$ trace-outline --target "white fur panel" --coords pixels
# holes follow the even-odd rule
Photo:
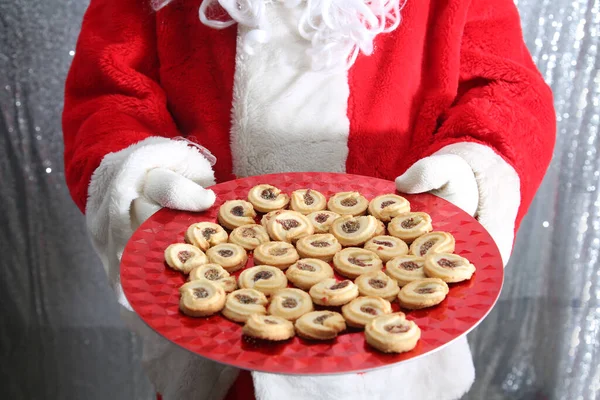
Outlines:
[[[349,95],[347,72],[343,71],[330,74],[311,71],[305,52],[311,44],[297,34],[296,24],[301,12],[297,9],[287,9],[278,1],[267,5],[266,14],[272,29],[272,40],[262,46],[255,55],[249,56],[242,50],[243,44],[241,38],[249,28],[238,26],[238,40],[234,81],[231,140],[233,157],[234,173],[239,177],[279,172],[314,171],[344,172],[348,149],[349,121],[347,115],[347,103]]]

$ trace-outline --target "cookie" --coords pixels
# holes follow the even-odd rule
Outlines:
[[[232,230],[243,225],[254,224],[254,218],[256,217],[256,213],[251,203],[243,200],[231,200],[226,202],[219,208],[218,217],[219,223],[226,228]]]
[[[331,266],[327,263],[321,260],[308,258],[310,259],[302,259],[290,266],[286,272],[286,276],[293,285],[301,289],[307,290],[311,288],[312,286],[325,279],[334,277],[334,272]]]
[[[316,284],[310,288],[309,293],[315,304],[327,306],[340,306],[346,304],[354,299],[358,296],[358,289],[352,281],[346,280],[339,282],[332,278],[328,278]]]
[[[320,211],[308,214],[307,217],[312,224],[313,225],[315,234],[324,233],[329,233],[330,227],[334,220],[340,217],[340,215],[334,212],[330,211]]]
[[[396,281],[401,287],[413,281],[427,278],[424,271],[424,258],[411,255],[405,255],[403,256],[396,257],[386,263],[385,273]]]
[[[317,340],[327,340],[334,339],[338,334],[346,329],[346,324],[344,319],[341,314],[331,311],[315,311],[302,315],[295,323],[295,330],[297,335],[306,339]]]
[[[266,296],[262,293],[253,289],[239,289],[227,295],[227,296],[224,308],[222,311],[223,316],[235,322],[246,322],[249,316],[255,314],[265,315],[267,313],[266,306],[268,303]]]
[[[289,339],[295,336],[295,331],[294,326],[291,321],[275,316],[254,314],[249,316],[242,330],[244,335],[255,338],[260,339],[274,341],[281,341]]]
[[[276,210],[270,212],[263,215],[261,219],[261,226],[262,226],[267,230],[269,222],[275,217],[280,214],[287,210]]]
[[[332,196],[327,203],[328,210],[343,215],[350,215],[357,216],[364,215],[370,202],[358,192],[341,192]]]
[[[262,213],[266,213],[287,207],[290,200],[289,196],[281,191],[281,190],[271,185],[265,184],[261,184],[253,187],[248,194],[248,200],[252,205],[254,209]]]
[[[314,232],[314,228],[308,219],[303,215],[295,211],[285,211],[272,218],[267,225],[267,230],[273,241],[282,241],[291,243],[295,243],[299,239],[305,236],[312,235]]]
[[[377,197],[370,201],[368,209],[370,214],[376,218],[384,222],[389,222],[393,218],[406,213],[410,212],[410,203],[403,197],[393,194],[384,194]]]
[[[393,301],[399,293],[399,287],[397,282],[381,271],[370,272],[372,273],[363,274],[356,278],[355,283],[357,285],[360,296],[373,296],[380,297],[388,301]]]
[[[270,238],[265,228],[260,225],[254,224],[247,224],[234,229],[229,236],[229,241],[240,246],[249,251],[254,249],[262,243],[270,242]]]
[[[200,280],[201,281],[209,281],[223,288],[226,293],[232,292],[237,289],[237,281],[235,277],[230,275],[224,268],[217,264],[207,264],[194,268],[190,273],[188,279],[190,281]]]
[[[380,270],[384,267],[382,262],[376,254],[371,251],[360,248],[350,247],[339,251],[333,258],[333,262],[335,270],[342,275],[349,278],[354,279],[363,274]]]
[[[252,267],[245,270],[239,275],[239,286],[242,288],[249,288],[257,290],[267,295],[271,295],[280,289],[287,287],[287,279],[284,273],[279,269],[275,267],[266,265],[257,265],[259,266]]]
[[[306,313],[313,311],[313,303],[311,297],[305,292],[299,289],[289,288],[285,288],[277,291],[272,298],[268,310],[269,314],[273,315],[292,321],[294,321]]]
[[[421,236],[413,241],[410,247],[410,254],[423,257],[431,253],[450,253],[454,252],[455,246],[455,239],[450,233],[444,232],[431,232],[422,236]]]
[[[301,213],[302,214],[307,215],[314,212],[325,210],[327,205],[327,199],[323,194],[315,190],[309,189],[295,190],[291,195],[290,209]]]
[[[388,230],[389,234],[398,238],[408,243],[412,243],[416,239],[421,236],[432,231],[433,230],[431,217],[427,213],[421,212],[412,212],[394,217],[388,225]]]
[[[392,312],[392,310],[390,302],[379,297],[371,296],[366,297],[358,297],[342,307],[342,314],[348,325],[357,328],[362,328],[372,320],[378,316],[388,314]]]
[[[408,245],[400,239],[387,235],[382,235],[380,236],[376,236],[365,243],[364,248],[373,252],[378,255],[383,262],[386,262],[395,257],[396,257],[408,254],[409,250]]]
[[[407,320],[404,313],[399,312],[393,314],[383,315],[373,319],[365,326],[365,337],[368,344],[378,350],[385,353],[400,353],[409,351],[415,348],[420,338],[421,334],[420,328],[412,321]]]
[[[301,258],[316,258],[328,262],[330,262],[335,254],[343,248],[333,234],[316,234],[303,237],[296,244],[296,248]]]
[[[192,317],[205,317],[216,313],[222,310],[226,301],[225,293],[222,287],[209,281],[203,281],[195,280],[184,284],[179,290],[180,296],[179,309],[185,314]]]
[[[336,237],[341,245],[346,247],[351,246],[360,246],[375,236],[383,234],[385,229],[383,223],[372,216],[365,216],[355,217],[347,215],[334,220],[330,227],[330,233]]]
[[[400,291],[398,295],[398,300],[401,307],[408,309],[420,309],[434,306],[442,302],[445,298],[449,291],[448,285],[440,279],[436,278],[428,278],[411,282],[404,286]]]
[[[273,266],[283,270],[286,269],[300,258],[295,247],[289,243],[285,242],[269,242],[259,245],[254,251],[254,263],[256,264]]]
[[[247,261],[248,257],[245,249],[238,245],[233,243],[222,243],[209,249],[206,254],[210,262],[221,265],[224,269],[230,273],[234,272],[244,267]]]
[[[168,266],[174,270],[188,274],[193,269],[201,265],[208,263],[208,259],[204,252],[198,248],[190,244],[178,243],[168,246],[164,253],[165,260]]]
[[[445,253],[432,253],[425,258],[424,269],[425,274],[429,277],[442,279],[444,282],[451,283],[460,282],[471,279],[472,276],[475,271],[475,266],[472,264],[465,258],[455,254]]]
[[[186,242],[191,244],[199,248],[204,251],[208,250],[211,247],[221,243],[226,243],[228,239],[227,233],[220,225],[209,222],[202,222],[198,223],[194,223],[186,230],[185,237]]]

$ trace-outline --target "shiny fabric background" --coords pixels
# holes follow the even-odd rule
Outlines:
[[[102,269],[86,237],[83,218],[72,202],[64,184],[60,119],[64,79],[72,57],[81,20],[87,0],[0,0],[0,255],[0,314],[0,397],[4,399],[151,399],[153,392],[139,365],[140,345],[119,320],[118,310]],[[518,0],[525,38],[536,62],[554,92],[558,121],[558,139],[553,163],[520,231],[501,299],[490,315],[470,336],[478,377],[467,399],[600,399],[600,188],[600,54],[600,0]]]

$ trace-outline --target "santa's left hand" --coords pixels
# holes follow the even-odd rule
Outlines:
[[[395,180],[399,192],[410,194],[429,192],[447,200],[471,215],[475,216],[491,235],[498,246],[505,266],[508,261],[512,250],[515,222],[520,202],[520,184],[518,176],[512,167],[491,149],[486,146],[474,143],[458,143],[446,147],[429,157],[421,159]]]

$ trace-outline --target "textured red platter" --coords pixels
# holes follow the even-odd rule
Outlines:
[[[164,262],[164,249],[170,244],[183,241],[184,232],[191,223],[202,221],[215,221],[219,206],[226,200],[239,198],[245,199],[250,188],[259,183],[270,183],[289,193],[296,189],[310,187],[328,196],[341,191],[359,191],[369,199],[381,194],[396,192],[393,182],[360,176],[328,173],[290,173],[247,178],[216,185],[212,188],[217,195],[217,203],[204,213],[193,213],[164,209],[155,214],[136,231],[125,249],[121,265],[122,285],[127,298],[133,308],[149,326],[169,340],[190,351],[218,362],[244,369],[286,374],[333,374],[365,371],[416,358],[437,350],[470,331],[485,318],[497,300],[503,283],[503,267],[499,251],[489,234],[476,220],[445,200],[429,194],[404,196],[411,202],[412,210],[428,212],[432,217],[434,229],[451,232],[456,238],[456,253],[468,258],[478,269],[471,281],[451,285],[450,293],[445,301],[435,308],[407,312],[408,319],[414,320],[422,330],[422,336],[414,350],[398,355],[381,354],[366,345],[363,332],[353,331],[341,335],[333,341],[313,342],[297,338],[281,343],[272,343],[250,340],[242,336],[241,326],[218,315],[207,318],[191,318],[180,313],[178,307],[178,288],[186,281],[183,275],[168,268]],[[251,256],[247,267],[253,265]]]

